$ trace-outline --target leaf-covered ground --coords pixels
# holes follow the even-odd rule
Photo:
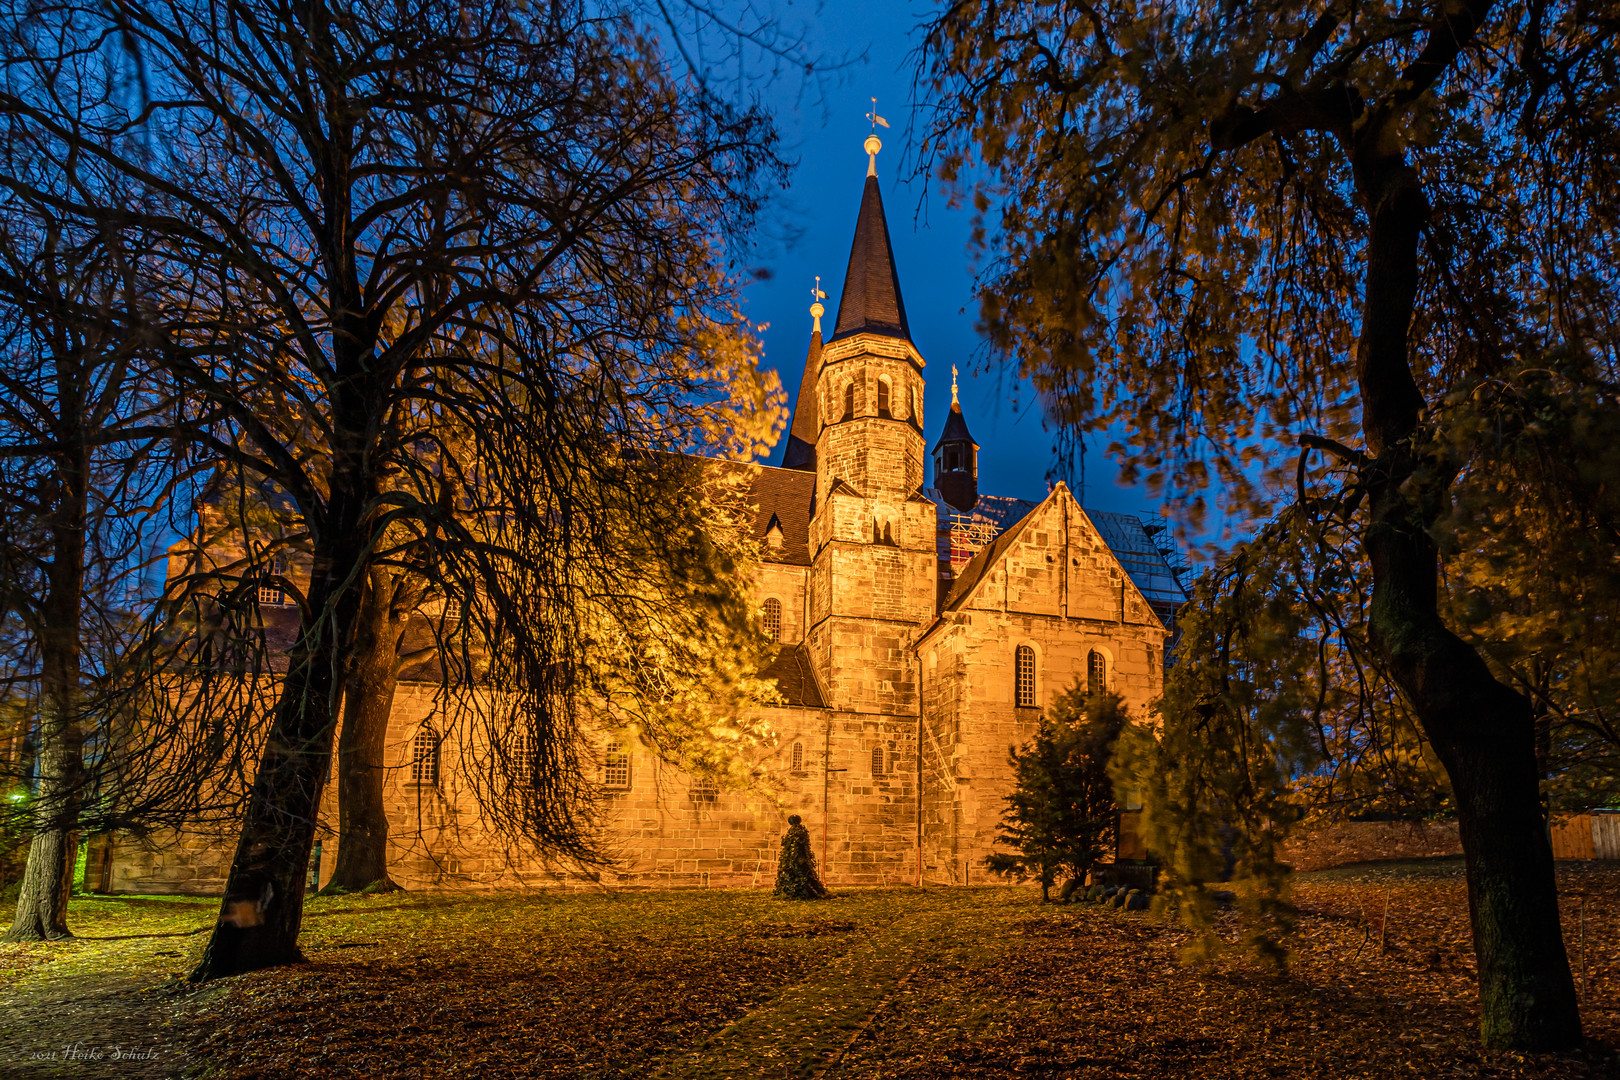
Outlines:
[[[1234,958],[1194,969],[1176,963],[1187,934],[1156,916],[1084,905],[1040,906],[1029,889],[858,890],[821,903],[787,903],[753,891],[451,897],[395,895],[311,900],[305,922],[306,965],[243,977],[197,992],[175,982],[200,949],[214,906],[169,898],[76,901],[77,943],[0,947],[0,1076],[260,1078],[463,1077],[1199,1077],[1620,1077],[1620,866],[1561,866],[1566,936],[1579,970],[1583,919],[1587,978],[1582,1019],[1596,1045],[1578,1056],[1527,1058],[1479,1051],[1466,908],[1459,865],[1430,862],[1300,876],[1294,897],[1304,912],[1289,974],[1269,975]]]

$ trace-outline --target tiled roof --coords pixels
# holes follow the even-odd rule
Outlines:
[[[837,320],[831,342],[863,331],[911,340],[887,228],[877,177],[868,176],[865,182],[860,210],[840,299]]]
[[[802,644],[784,645],[771,664],[761,673],[762,677],[775,679],[786,705],[810,708],[825,708],[825,703],[812,671],[810,660]]]
[[[810,565],[809,524],[815,485],[815,473],[810,472],[755,465],[757,472],[750,487],[748,499],[756,507],[754,533],[756,540],[763,541],[773,516],[783,529],[783,543],[780,549],[763,548],[763,557],[770,561],[806,566]]]
[[[1141,520],[1133,515],[1086,508],[1085,512],[1134,583],[1150,603],[1178,605],[1186,601],[1187,596],[1178,579]]]

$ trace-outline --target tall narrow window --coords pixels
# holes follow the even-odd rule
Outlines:
[[[1088,691],[1093,694],[1099,693],[1107,688],[1107,659],[1099,650],[1090,650],[1088,657]]]
[[[908,388],[908,418],[917,419],[918,413],[916,390],[914,386]]]
[[[1036,703],[1036,661],[1034,649],[1027,645],[1019,645],[1016,651],[1015,675],[1016,687],[1016,705],[1020,707],[1034,707]]]
[[[792,747],[791,752],[791,770],[796,773],[803,771],[804,763],[804,750],[802,742],[795,742]]]
[[[440,751],[441,739],[433,729],[425,725],[419,729],[412,742],[412,756],[411,779],[413,783],[436,786],[439,781]]]
[[[772,597],[765,600],[763,607],[763,616],[762,621],[764,634],[772,641],[780,641],[782,626],[782,605],[779,599]]]
[[[853,381],[846,385],[844,393],[844,420],[852,420],[855,416],[855,406],[856,388]]]
[[[871,758],[872,776],[879,777],[885,775],[885,752],[883,747],[881,745],[872,747]]]
[[[879,416],[887,418],[892,416],[891,404],[892,388],[890,380],[886,377],[880,377],[877,386],[877,412]]]
[[[533,786],[539,774],[539,762],[535,741],[528,731],[519,729],[513,733],[511,741],[511,776],[520,783],[529,786]]]
[[[609,744],[604,750],[602,760],[602,785],[605,789],[619,791],[628,790],[631,785],[631,767],[630,756],[623,743],[615,742]]]
[[[442,620],[444,625],[453,626],[459,623],[461,618],[461,601],[456,597],[445,600],[442,612]]]

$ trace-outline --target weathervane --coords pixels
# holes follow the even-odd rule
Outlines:
[[[867,176],[876,177],[876,155],[882,149],[882,144],[876,134],[878,126],[889,128],[889,122],[878,114],[876,108],[876,97],[871,97],[872,109],[866,116],[872,126],[872,132],[865,141],[864,148],[869,157]]]
[[[820,278],[818,274],[815,279],[815,285],[812,290],[813,302],[809,310],[813,318],[813,333],[821,333],[821,326],[820,321],[825,312],[825,308],[820,301],[826,298],[826,293],[820,289]]]
[[[958,373],[957,366],[953,364],[951,369],[952,373],[952,383],[951,387],[952,399],[952,406],[959,408],[958,387],[957,379]]]

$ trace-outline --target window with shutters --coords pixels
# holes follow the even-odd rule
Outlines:
[[[1036,657],[1033,648],[1027,645],[1019,645],[1016,651],[1015,675],[1016,687],[1016,705],[1020,707],[1034,707],[1036,703]]]
[[[1107,658],[1100,651],[1092,649],[1088,657],[1088,691],[1094,694],[1099,693],[1107,688]]]
[[[771,641],[780,641],[782,628],[782,605],[779,599],[772,597],[765,600],[763,607],[762,627],[765,634]]]
[[[418,731],[412,741],[411,783],[429,786],[438,786],[440,773],[440,754],[441,738],[431,727],[424,725]]]

